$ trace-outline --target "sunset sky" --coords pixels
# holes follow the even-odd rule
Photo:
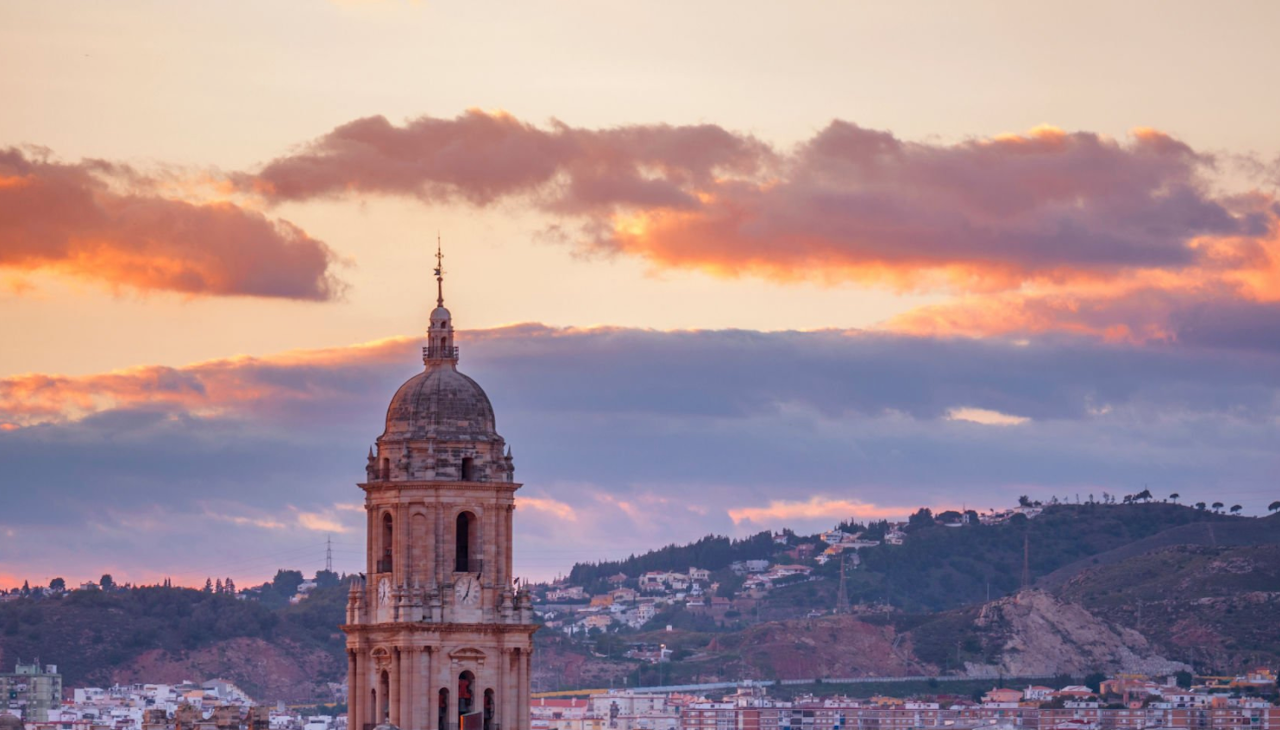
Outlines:
[[[580,560],[619,556],[710,533],[826,529],[842,519],[903,518],[919,506],[993,508],[1016,501],[1151,491],[1263,512],[1280,494],[1280,98],[1274,91],[1280,6],[1273,2],[876,3],[332,1],[0,3],[0,587],[55,577],[202,584],[207,575],[258,583],[280,567],[319,569],[331,535],[339,571],[363,565],[363,463],[395,388],[422,367],[415,353],[436,293],[431,274],[437,234],[444,241],[447,302],[460,329],[461,367],[487,390],[515,456],[519,492],[517,571],[542,580]]]

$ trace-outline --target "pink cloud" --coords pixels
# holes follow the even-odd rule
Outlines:
[[[225,201],[193,202],[161,195],[158,183],[130,168],[97,160],[68,164],[11,148],[0,150],[0,268],[18,272],[50,271],[67,276],[142,291],[168,291],[191,295],[275,297],[308,300],[329,300],[339,293],[342,287],[331,271],[337,260],[331,249],[292,224]]]
[[[700,269],[727,276],[761,275],[787,279],[853,280],[904,288],[943,287],[964,291],[1014,290],[1029,283],[1113,279],[1144,270],[1179,272],[1195,266],[1234,269],[1254,265],[1261,254],[1258,241],[1276,228],[1274,202],[1220,197],[1209,190],[1215,159],[1158,130],[1138,129],[1126,140],[1041,126],[1028,132],[948,143],[907,142],[887,133],[836,120],[793,150],[782,150],[718,126],[637,125],[599,130],[573,127],[557,121],[540,128],[506,114],[471,111],[454,119],[417,118],[399,127],[378,116],[354,121],[269,164],[256,175],[238,175],[239,184],[275,201],[353,194],[406,195],[430,201],[465,200],[480,206],[516,198],[564,218],[555,231],[582,248],[638,256],[658,266]]]

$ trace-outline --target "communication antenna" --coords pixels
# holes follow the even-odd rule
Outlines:
[[[841,552],[840,575],[835,614],[847,614],[849,611],[849,603],[846,589],[845,556],[844,551]]]
[[[326,566],[325,568],[326,572],[333,573],[333,562],[331,540],[331,536],[328,535],[326,545]]]

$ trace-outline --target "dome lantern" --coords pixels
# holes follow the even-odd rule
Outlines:
[[[451,313],[444,307],[443,290],[443,256],[440,241],[438,236],[437,265],[434,269],[437,285],[437,307],[431,312],[427,337],[428,344],[423,348],[423,362],[429,368],[436,365],[449,364],[455,366],[458,358],[458,351],[454,343],[454,332],[452,324]]]

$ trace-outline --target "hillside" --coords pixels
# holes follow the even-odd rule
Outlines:
[[[1174,659],[1223,672],[1280,662],[1280,544],[1263,544],[1246,546],[1178,545],[1083,570],[1065,583],[1056,593],[1113,623],[1140,632]],[[1280,530],[1273,518],[1274,533]]]
[[[602,677],[628,672],[619,645],[664,643],[675,653],[660,677],[649,667],[630,664],[631,682],[708,681],[745,677],[890,676],[911,673],[965,674],[970,676],[1087,674],[1098,671],[1169,672],[1184,669],[1227,673],[1276,658],[1280,636],[1274,620],[1280,583],[1273,557],[1280,539],[1280,516],[1245,519],[1173,503],[1051,505],[1033,519],[1015,517],[1000,524],[948,527],[917,514],[904,544],[860,548],[860,564],[846,572],[846,591],[858,616],[815,616],[837,605],[838,560],[821,566],[796,556],[795,547],[819,542],[815,538],[791,535],[786,546],[766,544],[765,533],[744,542],[708,537],[695,544],[701,552],[719,540],[718,566],[766,550],[772,563],[805,563],[813,568],[811,579],[781,584],[762,597],[734,599],[732,609],[709,614],[670,604],[640,631],[593,636],[579,651],[595,654],[592,675]],[[573,575],[597,580],[620,571],[635,579],[626,569],[685,571],[698,563],[692,546],[672,546],[616,563],[576,567]],[[1018,593],[1025,548],[1034,590]],[[559,687],[563,677],[546,676],[547,687]],[[712,573],[713,581],[732,576],[723,568]],[[618,664],[611,670],[602,664],[612,657]],[[868,527],[847,523],[850,533]],[[556,651],[572,651],[574,641]]]
[[[302,603],[271,608],[269,601],[239,600],[234,596],[182,588],[148,587],[127,589],[75,591],[57,598],[23,599],[0,604],[0,667],[36,657],[59,666],[66,686],[104,685],[139,680],[170,682],[224,678],[232,680],[256,697],[294,701],[333,700],[327,682],[341,682],[345,668],[342,636],[337,627],[343,620],[346,592],[340,585],[317,589]]]
[[[903,544],[862,548],[860,565],[846,572],[847,593],[857,615],[830,616],[839,583],[838,560],[820,566],[795,552],[805,546],[826,547],[816,536],[789,535],[785,546],[765,532],[739,541],[714,536],[618,561],[576,565],[570,576],[594,590],[610,587],[605,578],[625,572],[632,587],[642,571],[707,568],[734,605],[718,613],[690,611],[680,602],[665,603],[644,627],[568,638],[553,627],[538,632],[534,679],[536,689],[739,679],[922,674],[1050,674],[1166,669],[1183,665],[1218,674],[1280,659],[1280,518],[1236,518],[1172,504],[1050,505],[1035,519],[1015,518],[1000,524],[945,527],[918,513]],[[77,591],[49,598],[0,602],[0,666],[35,657],[60,665],[68,686],[117,682],[229,678],[260,699],[296,702],[330,701],[344,674],[342,622],[346,591],[330,573],[306,601],[289,605],[302,574],[282,570],[275,581],[250,591],[250,599],[189,589],[156,587]],[[810,566],[814,571],[750,599],[735,596],[744,580],[728,568],[736,560],[759,559]],[[674,660],[657,666],[624,657],[630,645],[666,645]],[[1017,594],[1026,541],[1035,591]],[[883,530],[849,523],[846,530]]]
[[[885,603],[908,612],[940,612],[1016,592],[1021,580],[1025,540],[1030,552],[1030,570],[1033,580],[1129,545],[1142,543],[1177,527],[1190,528],[1195,535],[1207,534],[1213,526],[1228,527],[1218,533],[1248,532],[1238,528],[1268,521],[1230,516],[1178,504],[1098,504],[1050,504],[1034,521],[1019,516],[998,525],[971,524],[957,529],[914,518],[904,545],[879,545],[859,550],[861,566],[848,574],[847,592],[852,603]],[[821,543],[814,537],[792,536],[787,546],[775,544],[766,532],[739,541],[712,535],[685,546],[670,546],[621,561],[575,564],[568,582],[593,588],[608,575],[623,573],[633,578],[646,571],[687,570],[691,565],[720,572],[733,561],[760,558],[796,563],[784,553],[803,543]],[[795,603],[805,608],[834,606],[834,589],[825,586]],[[820,575],[834,579],[839,566],[834,563],[815,567]],[[1269,531],[1262,529],[1241,539],[1261,539]],[[869,527],[846,522],[848,531],[855,532]]]

